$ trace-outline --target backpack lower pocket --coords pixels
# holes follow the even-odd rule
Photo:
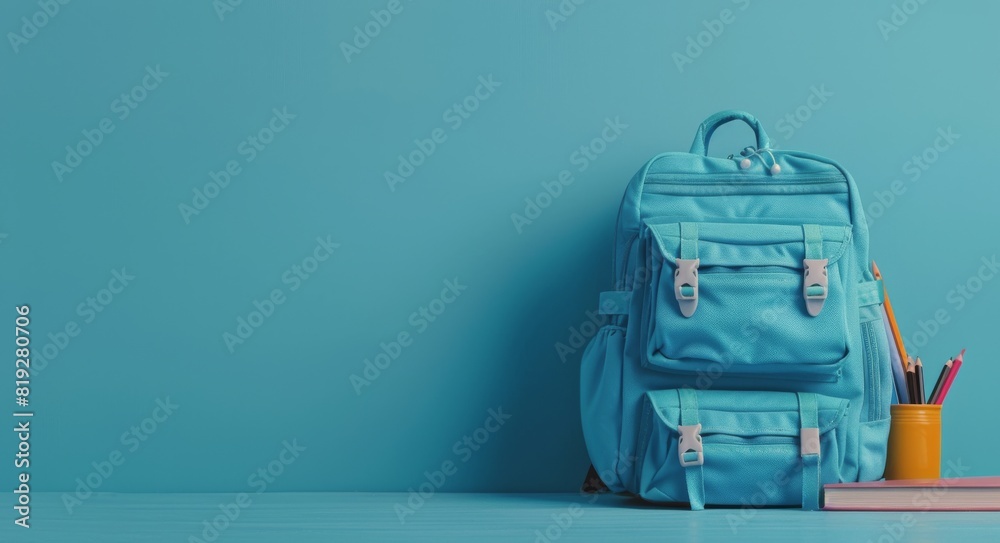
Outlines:
[[[638,447],[639,459],[636,484],[640,497],[655,502],[689,502],[694,510],[707,504],[764,506],[772,505],[817,507],[821,484],[840,482],[845,449],[843,430],[839,431],[849,404],[848,400],[809,393],[669,389],[645,393]]]
[[[618,476],[617,465],[619,459],[622,423],[622,378],[625,329],[615,325],[604,325],[584,350],[581,362],[581,415],[584,436],[590,458],[598,474],[610,490],[618,492],[625,489]]]

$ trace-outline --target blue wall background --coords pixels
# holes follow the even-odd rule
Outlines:
[[[220,2],[70,2],[25,40],[24,20],[42,9],[34,1],[18,0],[0,5],[3,124],[0,169],[0,302],[9,327],[17,304],[30,303],[36,374],[32,382],[34,490],[70,491],[84,482],[105,491],[336,490],[407,490],[452,461],[443,490],[555,491],[576,489],[587,464],[578,418],[578,351],[561,358],[556,346],[592,332],[587,314],[608,284],[613,221],[625,183],[648,157],[665,150],[686,150],[702,118],[720,109],[741,108],[757,114],[779,146],[812,151],[838,159],[854,174],[873,220],[872,245],[911,345],[934,368],[965,345],[969,361],[945,411],[945,457],[971,467],[967,474],[996,474],[1000,435],[986,430],[996,399],[1000,281],[981,267],[998,253],[996,160],[997,72],[983,55],[997,48],[998,5],[936,2],[808,3],[715,0],[696,3],[642,1],[573,3],[550,1],[404,1],[386,26],[370,22],[389,0],[345,2],[245,2],[219,15]],[[528,224],[511,220],[564,169],[574,181]],[[70,172],[55,173],[53,165],[105,120],[111,132]],[[403,183],[385,181],[420,140],[438,138],[435,148]],[[241,344],[225,340],[274,290],[280,303]],[[600,135],[608,119],[628,126],[599,153],[583,161],[578,149]],[[358,393],[353,382],[384,345],[398,356]],[[726,155],[751,142],[747,128],[725,127],[712,150]],[[237,175],[211,199],[195,201],[195,194],[232,160]],[[923,169],[912,161],[948,130],[959,135]],[[350,54],[343,49],[367,23],[378,35]],[[253,474],[283,457],[281,475],[264,482]],[[318,248],[317,236],[336,246],[323,262],[307,260]],[[436,302],[449,280],[465,288],[450,303]],[[106,477],[98,470],[117,450],[119,463]],[[135,277],[107,291],[114,271]],[[14,453],[14,436],[5,431],[0,448]],[[286,441],[306,450],[280,456]],[[5,461],[4,485],[13,487],[13,470]],[[441,313],[432,321],[419,315],[422,306]],[[185,218],[180,204],[204,207]],[[122,92],[144,99],[125,107]],[[485,423],[492,409],[505,424]],[[177,405],[168,416],[156,401]],[[465,102],[476,111],[447,111]]]

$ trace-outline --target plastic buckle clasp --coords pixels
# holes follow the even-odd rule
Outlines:
[[[827,271],[828,259],[804,259],[804,273],[803,294],[806,304],[807,311],[811,316],[815,316],[819,315],[827,297],[828,291],[828,278]]]
[[[699,259],[683,259],[676,259],[677,268],[674,273],[675,279],[674,289],[675,291],[675,297],[678,301],[680,310],[683,316],[688,317],[692,316],[697,306],[698,300],[698,268],[700,261]]]
[[[698,466],[703,465],[704,461],[702,439],[700,434],[702,427],[701,423],[696,425],[678,425],[678,429],[680,436],[678,443],[678,450],[680,463],[682,467]],[[688,453],[696,453],[695,459],[687,459]]]
[[[800,432],[800,456],[819,455],[820,453],[820,437],[818,428],[802,428]]]

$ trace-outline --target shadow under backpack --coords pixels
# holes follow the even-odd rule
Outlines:
[[[649,501],[688,503],[695,511],[707,505],[819,507],[823,484],[881,479],[885,464],[892,385],[888,340],[882,317],[883,289],[869,269],[867,224],[856,185],[850,175],[834,161],[808,153],[772,150],[760,121],[744,111],[722,111],[701,124],[689,153],[663,153],[648,161],[628,184],[619,213],[613,255],[614,289],[600,294],[600,312],[609,319],[587,346],[581,362],[581,400],[583,431],[594,472],[612,492],[631,492]],[[716,128],[737,119],[753,127],[757,145],[728,158],[707,157],[709,141]]]

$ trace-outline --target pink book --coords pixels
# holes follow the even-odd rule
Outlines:
[[[920,479],[829,484],[824,486],[825,510],[884,511],[1000,511],[1000,477],[969,477],[945,479]]]

